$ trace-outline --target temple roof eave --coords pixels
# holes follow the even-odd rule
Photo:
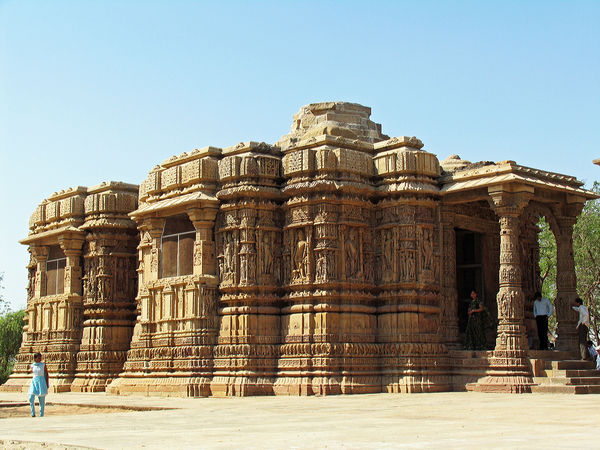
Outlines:
[[[32,234],[26,238],[19,241],[20,244],[26,245],[30,245],[36,243],[41,243],[56,240],[60,236],[84,236],[85,232],[74,226],[66,226],[57,228],[47,231]]]
[[[439,179],[442,186],[439,193],[443,196],[472,191],[480,192],[484,188],[505,184],[522,184],[532,186],[537,190],[541,189],[549,191],[559,192],[580,197],[586,200],[597,199],[598,195],[581,187],[583,183],[579,182],[576,178],[515,165],[512,162],[508,164],[501,164],[485,167],[481,170],[458,172],[450,176],[446,176]]]
[[[139,208],[128,214],[134,221],[150,215],[157,215],[164,216],[171,215],[174,211],[184,210],[189,207],[194,206],[205,206],[210,205],[216,209],[219,202],[215,195],[211,195],[201,192],[194,192],[150,203],[142,203]]]

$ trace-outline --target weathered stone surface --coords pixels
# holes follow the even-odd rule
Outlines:
[[[559,346],[570,351],[575,344],[574,318],[567,306],[576,294],[571,235],[573,223],[586,200],[594,197],[575,178],[519,166],[514,161],[469,163],[454,155],[441,162],[415,137],[382,135],[380,126],[370,120],[370,108],[351,103],[329,102],[306,105],[295,115],[291,132],[274,145],[249,141],[222,149],[209,147],[171,157],[153,168],[139,187],[139,206],[134,186],[114,183],[62,191],[43,201],[31,217],[29,237],[22,241],[31,251],[28,311],[29,319],[15,374],[3,389],[25,390],[32,351],[43,352],[56,379],[53,389],[170,396],[297,395],[385,392],[429,392],[470,389],[483,391],[528,392],[534,384],[527,337],[532,334],[531,294],[540,288],[536,222],[544,215],[557,239]],[[498,323],[489,333],[490,352],[461,352],[468,294],[474,286]],[[61,264],[53,281],[45,275],[54,264]]]

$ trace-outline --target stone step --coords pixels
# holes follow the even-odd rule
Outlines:
[[[571,385],[549,384],[543,384],[531,387],[531,392],[534,393],[562,394],[600,394],[600,385],[585,386],[579,385]]]
[[[579,358],[579,353],[574,351],[565,351],[549,350],[545,351],[537,350],[529,350],[529,358],[547,360],[545,361],[570,360],[575,360]]]
[[[573,377],[581,377],[600,378],[600,371],[595,369],[577,370],[550,370],[546,369],[541,371],[537,376],[550,378],[553,377],[562,377],[566,378]]]
[[[556,376],[575,377],[583,377],[596,378],[600,378],[600,371],[595,369],[588,369],[584,370],[575,370],[555,371]]]
[[[590,386],[595,385],[599,385],[600,387],[600,377],[570,377],[570,383],[567,384],[576,385],[586,385]]]
[[[584,386],[582,385],[591,386],[600,385],[600,378],[580,377],[553,377],[549,378],[545,377],[534,377],[534,382],[543,385],[569,385]]]
[[[555,370],[587,370],[594,369],[595,365],[593,361],[573,360],[564,360],[562,361],[546,361],[545,368]]]

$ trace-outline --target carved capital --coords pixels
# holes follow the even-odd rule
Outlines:
[[[145,218],[138,227],[141,232],[145,231],[149,233],[152,238],[160,237],[162,234],[165,218]]]
[[[489,186],[488,190],[490,207],[495,210],[498,215],[503,216],[508,215],[519,216],[527,205],[534,194],[534,189],[532,186],[517,184],[508,184],[504,185]]]
[[[206,207],[204,208],[194,207],[192,208],[188,208],[186,211],[190,219],[194,224],[197,229],[201,227],[212,227],[214,223],[218,209],[217,207]]]

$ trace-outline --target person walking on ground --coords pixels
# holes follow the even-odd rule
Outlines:
[[[34,362],[31,366],[33,377],[28,391],[31,410],[31,416],[35,418],[35,396],[38,396],[40,411],[40,417],[44,417],[45,397],[48,393],[49,379],[49,374],[46,365],[42,361],[42,355],[39,353],[34,353]]]
[[[535,298],[533,308],[534,315],[536,320],[538,336],[540,343],[539,350],[548,350],[548,318],[554,313],[554,308],[549,299],[543,298],[540,292],[535,292],[534,297]]]
[[[579,315],[579,320],[577,325],[579,340],[579,347],[582,360],[589,360],[589,353],[587,345],[587,342],[589,338],[589,313],[587,307],[583,303],[582,299],[576,298],[572,307],[574,310],[578,311]]]

